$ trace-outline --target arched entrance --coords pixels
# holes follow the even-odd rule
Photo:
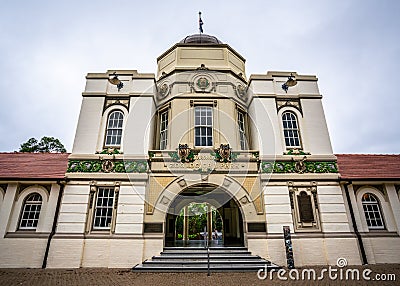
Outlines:
[[[207,184],[201,184],[193,186],[187,188],[177,195],[170,205],[166,215],[165,226],[165,246],[197,246],[202,247],[206,245],[215,246],[244,246],[244,237],[243,218],[242,211],[237,201],[227,192],[220,188]],[[192,223],[195,217],[196,223]]]

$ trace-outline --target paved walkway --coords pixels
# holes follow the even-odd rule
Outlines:
[[[153,286],[158,285],[165,286],[172,285],[176,286],[191,285],[205,285],[312,285],[400,285],[400,264],[389,264],[387,265],[372,265],[364,267],[348,267],[343,269],[357,269],[361,272],[368,268],[372,270],[370,275],[371,279],[375,279],[376,274],[395,274],[396,281],[366,281],[361,279],[360,281],[338,280],[332,281],[327,276],[321,281],[312,281],[308,280],[298,281],[292,281],[286,273],[285,277],[289,279],[285,281],[279,280],[275,274],[271,281],[268,276],[265,280],[259,280],[256,273],[212,273],[208,278],[206,273],[133,273],[128,269],[56,269],[0,269],[0,286],[23,285],[27,285],[31,286],[40,285],[63,285],[68,286],[79,285],[116,285],[120,286],[127,285],[146,285]],[[314,267],[316,273],[320,273],[323,267]],[[303,269],[297,269],[300,273]]]

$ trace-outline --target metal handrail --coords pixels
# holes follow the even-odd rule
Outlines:
[[[207,276],[210,276],[210,252],[208,242],[207,245]]]

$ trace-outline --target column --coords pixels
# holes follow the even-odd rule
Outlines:
[[[15,199],[17,192],[17,184],[8,184],[7,190],[5,190],[5,194],[3,200],[2,206],[0,210],[0,237],[3,238],[7,231],[8,224],[10,219],[15,201]]]
[[[212,239],[212,218],[211,205],[207,203],[207,224],[208,240],[211,241]]]
[[[385,187],[387,191],[389,201],[394,217],[394,218],[396,225],[398,234],[400,234],[400,203],[394,184],[385,184]]]
[[[360,215],[360,211],[358,207],[357,201],[353,187],[352,183],[351,185],[348,186],[348,188],[350,199],[353,209],[355,219],[357,224],[358,230],[360,232],[362,232],[366,230],[364,229]],[[346,197],[345,192],[342,187],[344,198]],[[351,222],[351,219],[349,215],[349,222]]]
[[[188,240],[189,223],[188,220],[188,206],[186,206],[184,207],[184,211],[183,215],[184,213],[183,230],[183,240],[184,242]]]

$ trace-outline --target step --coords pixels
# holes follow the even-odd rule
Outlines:
[[[203,252],[163,252],[159,255],[179,256],[202,256],[207,255],[207,252],[205,251]],[[250,256],[252,255],[251,252],[211,252],[211,250],[209,254],[215,256],[224,256],[228,255],[235,256]]]
[[[174,260],[192,260],[203,259],[207,259],[207,255],[206,254],[202,255],[173,255],[165,254],[161,256],[156,256],[152,257],[152,260],[163,260],[167,259]],[[216,260],[237,259],[249,259],[253,260],[262,259],[258,256],[244,255],[216,255],[212,254],[209,256],[210,260]]]
[[[171,265],[148,265],[139,265],[133,268],[132,271],[137,272],[207,272],[208,268],[206,264],[202,265],[183,265],[175,267],[171,267]],[[220,264],[216,265],[210,265],[210,272],[247,272],[249,271],[256,272],[261,269],[265,269],[265,264],[256,264],[252,265],[242,264],[235,264],[237,265],[228,264],[222,265]],[[276,265],[272,264],[267,266],[269,270],[276,269],[280,269],[280,267]]]
[[[242,246],[231,247],[227,246],[220,246],[218,247],[214,246],[210,246],[209,249],[219,249],[232,250],[236,249],[237,250],[247,250],[247,248]],[[165,249],[172,250],[172,249],[179,250],[189,250],[202,249],[206,249],[206,247],[202,246],[203,247],[198,246],[200,247],[167,247],[167,246],[163,248]]]
[[[144,262],[143,264],[150,265],[150,264],[154,265],[158,264],[159,265],[163,264],[174,265],[205,264],[207,264],[207,259],[202,259],[204,260],[178,260],[180,261],[172,260],[165,260],[159,261],[149,260]],[[261,264],[265,265],[266,264],[270,265],[271,263],[268,261],[259,259],[257,260],[240,260],[228,259],[230,260],[220,261],[216,261],[210,260],[209,263],[214,265],[215,264],[219,264],[223,265],[228,264],[247,264],[245,265],[254,264]]]
[[[267,264],[269,269],[280,268],[280,267],[258,256],[251,254],[246,247],[216,247],[210,248],[208,254],[206,248],[192,247],[183,248],[181,247],[165,247],[159,256],[153,256],[152,259],[144,261],[142,264],[134,266],[132,271],[139,272],[203,272],[208,271],[219,272],[232,271],[230,272],[257,271],[262,268],[263,270]]]

